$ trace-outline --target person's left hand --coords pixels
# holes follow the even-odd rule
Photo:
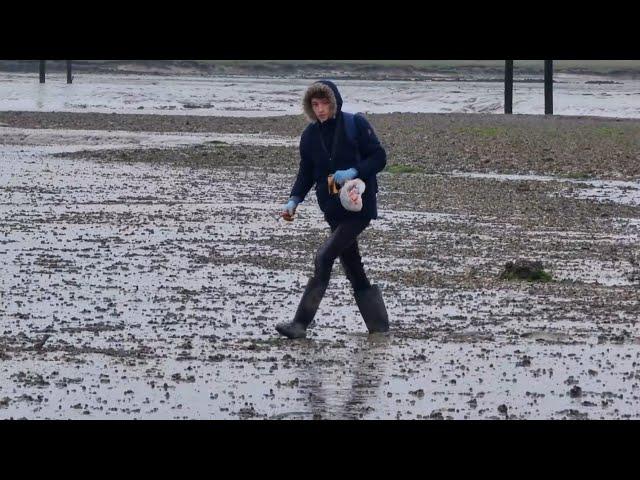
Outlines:
[[[356,178],[359,172],[354,168],[350,168],[346,170],[339,170],[335,172],[333,178],[335,182],[339,185],[343,185],[347,181]]]

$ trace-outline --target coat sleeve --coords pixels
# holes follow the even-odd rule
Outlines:
[[[301,137],[299,149],[300,155],[300,159],[298,173],[290,194],[290,197],[297,197],[300,203],[304,200],[309,191],[312,187],[314,182],[313,173],[313,165],[311,156],[308,150],[308,137],[306,130]]]
[[[373,128],[365,117],[358,113],[354,118],[356,126],[357,136],[357,141],[359,146],[361,157],[356,167],[358,171],[358,177],[362,179],[368,178],[382,171],[386,165],[386,151],[382,146]]]

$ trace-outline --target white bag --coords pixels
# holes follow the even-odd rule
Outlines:
[[[343,207],[347,210],[357,212],[363,208],[361,195],[365,192],[365,183],[359,178],[347,181],[340,190],[340,200]],[[353,190],[356,190],[358,195],[354,202],[352,201],[348,194]]]

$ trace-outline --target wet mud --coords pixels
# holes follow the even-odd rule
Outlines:
[[[3,136],[0,181],[0,257],[3,267],[0,288],[0,418],[434,419],[620,419],[640,417],[640,337],[638,313],[640,209],[634,177],[595,176],[584,180],[536,168],[537,178],[505,168],[460,170],[459,165],[436,169],[415,145],[411,158],[426,171],[410,173],[383,172],[380,176],[380,217],[360,236],[361,254],[370,279],[381,286],[392,326],[390,334],[367,335],[349,284],[338,262],[308,339],[292,341],[277,336],[275,323],[292,317],[313,265],[313,255],[329,232],[311,191],[292,224],[277,219],[278,208],[286,200],[298,162],[294,136],[272,131],[268,140],[242,135],[212,143],[188,133],[159,138],[157,131],[133,139],[130,134],[68,133],[24,130]],[[499,278],[506,262],[522,258],[541,261],[552,280],[543,282],[511,281]],[[399,152],[390,147],[390,164]]]

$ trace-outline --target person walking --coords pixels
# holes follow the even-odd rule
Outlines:
[[[352,286],[356,302],[369,333],[387,332],[389,328],[388,315],[379,286],[370,283],[364,270],[358,244],[357,238],[378,216],[376,195],[378,188],[376,175],[386,166],[386,153],[379,141],[374,130],[363,115],[342,112],[343,100],[335,83],[322,79],[308,87],[303,98],[303,109],[310,122],[301,135],[299,169],[287,203],[283,206],[280,215],[286,220],[293,220],[297,209],[315,183],[318,204],[332,233],[317,251],[314,260],[314,272],[307,284],[293,319],[276,325],[277,332],[289,338],[304,338],[308,328],[313,320],[327,288],[335,260],[339,258],[348,279]],[[341,198],[340,189],[349,187],[349,193]],[[355,189],[359,181],[360,189]]]

